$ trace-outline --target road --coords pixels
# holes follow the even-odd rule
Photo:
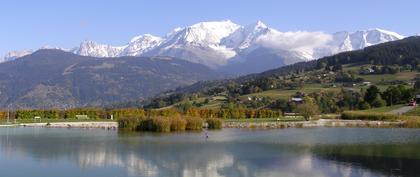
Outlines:
[[[396,114],[400,115],[405,113],[415,108],[415,106],[406,106],[390,111],[390,113]]]

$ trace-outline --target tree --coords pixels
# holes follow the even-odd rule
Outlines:
[[[315,103],[314,99],[310,97],[306,96],[304,99],[304,103],[301,104],[297,106],[297,112],[299,113],[304,117],[306,121],[308,121],[310,120],[312,116],[319,114],[319,108]]]
[[[363,110],[370,109],[370,104],[365,101],[361,102],[360,102],[358,106],[360,110]]]
[[[416,92],[419,92],[420,90],[420,74],[417,74],[415,80],[414,88]]]
[[[175,107],[177,108],[177,109],[184,113],[188,110],[193,107],[193,106],[190,101],[186,101],[182,103],[181,103]]]
[[[382,107],[386,105],[385,99],[384,101],[378,93],[377,96],[375,98],[370,104],[372,107]]]
[[[377,86],[373,85],[369,87],[366,91],[364,98],[365,101],[372,105],[372,102],[379,96],[380,92],[379,88]]]
[[[414,96],[414,90],[410,88],[407,88],[403,85],[399,85],[397,86],[390,86],[383,92],[382,97],[382,98],[386,100],[388,106],[389,105],[398,104],[402,104],[407,102],[411,100]]]

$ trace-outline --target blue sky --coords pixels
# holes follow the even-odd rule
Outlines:
[[[114,45],[121,45],[127,42],[134,36],[145,33],[161,36],[176,27],[187,26],[202,21],[209,21],[229,19],[238,24],[245,25],[260,20],[269,26],[281,31],[294,31],[298,30],[334,32],[343,30],[352,31],[361,29],[376,28],[386,29],[397,32],[403,35],[411,35],[420,33],[420,24],[418,20],[420,16],[420,1],[412,0],[291,0],[183,0],[39,0],[35,1],[27,0],[0,0],[0,54],[4,55],[9,50],[34,49],[47,45],[70,48],[76,46],[83,40],[91,40]]]

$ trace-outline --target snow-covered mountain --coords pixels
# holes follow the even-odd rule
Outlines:
[[[269,27],[260,21],[249,25],[243,26],[236,24],[229,20],[223,21],[203,22],[181,28],[176,28],[163,37],[159,37],[148,34],[142,35],[135,37],[125,45],[119,46],[114,46],[103,44],[99,44],[92,41],[83,41],[77,49],[71,50],[76,54],[85,56],[104,57],[135,56],[171,56],[206,65],[213,68],[231,68],[230,65],[235,65],[242,66],[247,63],[251,63],[266,62],[261,69],[256,68],[253,72],[257,72],[270,67],[276,67],[302,61],[311,60],[345,51],[358,50],[368,46],[401,39],[405,37],[394,32],[378,29],[374,29],[352,32],[338,32],[333,34],[329,34],[324,32],[309,32],[305,31],[283,32],[277,30]],[[11,54],[7,60],[21,56],[19,52]],[[264,58],[269,56],[270,60],[265,62]],[[31,51],[26,51],[21,54],[29,54]]]
[[[386,42],[403,39],[405,37],[396,33],[380,29],[370,29],[368,30],[358,31],[350,33],[345,31],[339,32],[333,34],[333,40],[328,43],[323,50],[327,50],[327,53],[318,53],[319,57],[329,55],[346,51],[358,50],[370,46]],[[319,50],[322,51],[322,49]]]
[[[0,58],[0,63],[3,62],[14,60],[14,59],[22,57],[30,54],[34,52],[30,50],[23,50],[21,51],[13,51],[9,52],[2,58]]]
[[[120,55],[124,50],[127,47],[125,46],[117,47],[103,44],[99,44],[93,41],[85,41],[81,43],[79,48],[74,51],[77,54],[85,56],[100,57],[116,57]]]

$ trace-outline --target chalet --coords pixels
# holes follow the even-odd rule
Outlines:
[[[371,74],[375,72],[376,71],[371,68],[365,68],[367,69],[362,69],[360,72],[360,74]]]
[[[371,84],[371,82],[367,81],[366,81],[361,84],[365,86],[370,86]]]
[[[346,87],[354,87],[357,85],[354,83],[350,82],[347,82],[343,83],[343,86]]]
[[[297,97],[293,97],[292,96],[291,101],[297,103],[302,103],[303,102],[303,98]]]

